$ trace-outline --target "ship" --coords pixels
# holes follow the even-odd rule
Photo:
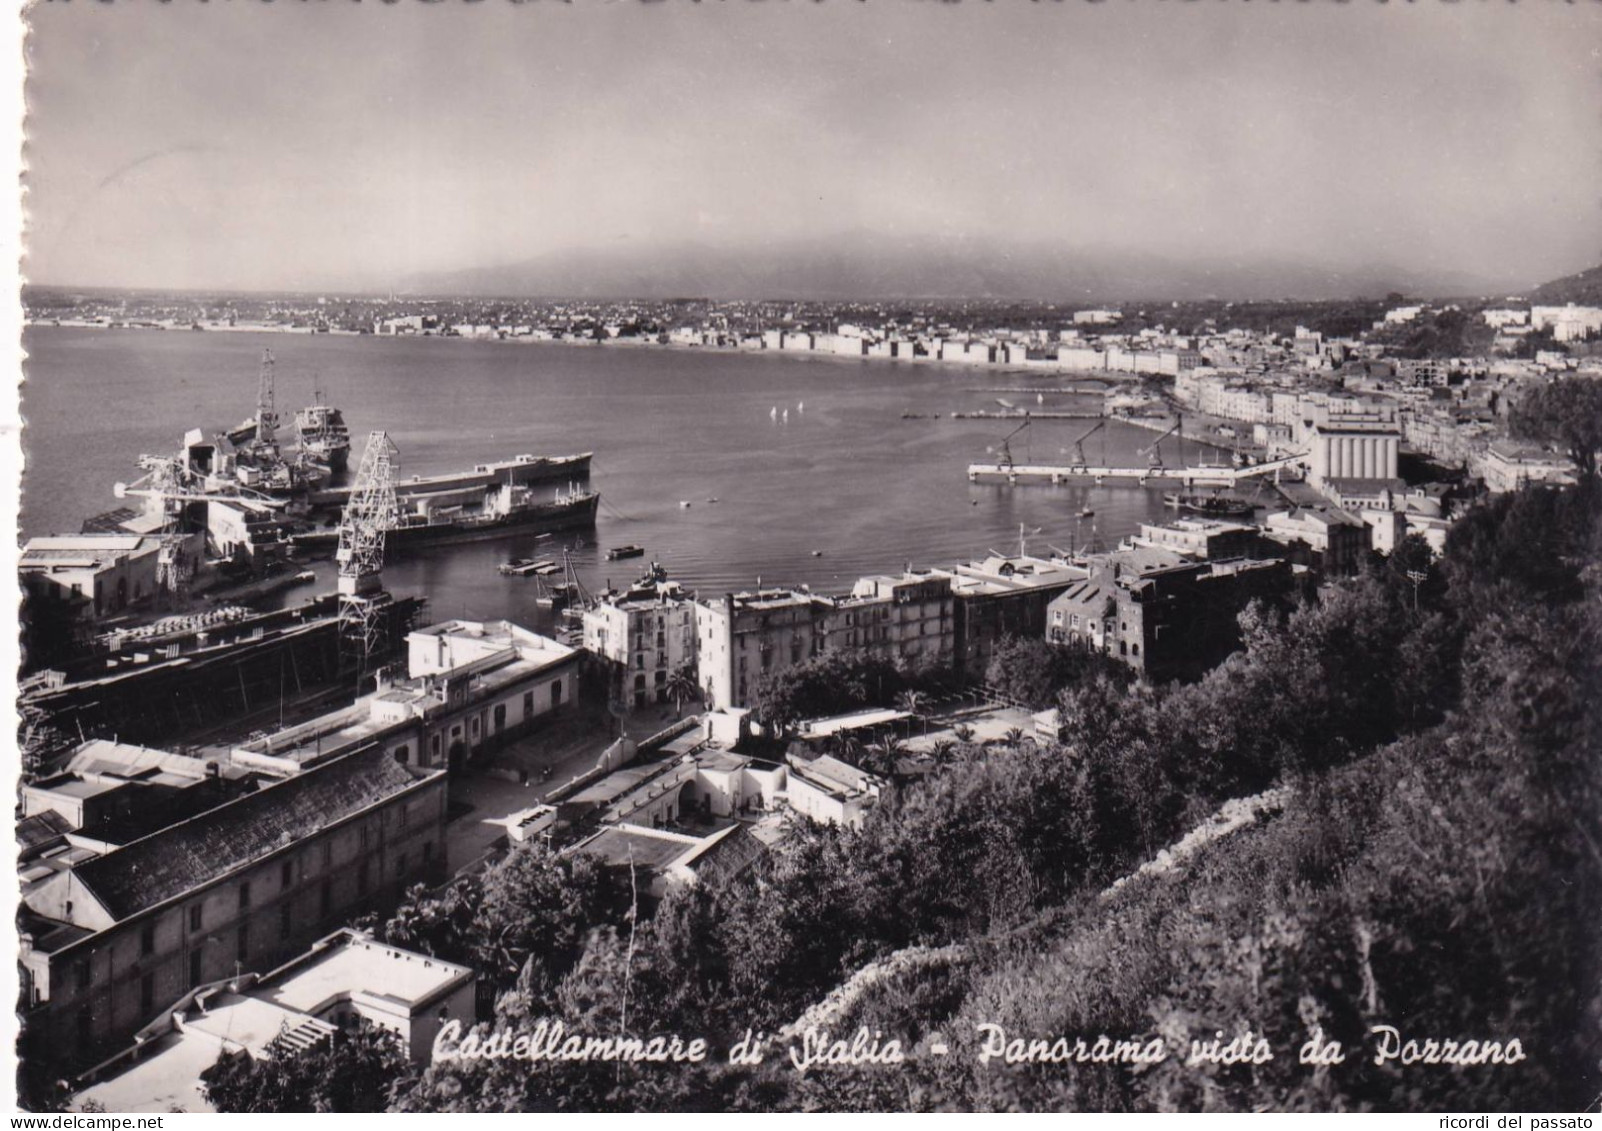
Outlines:
[[[1199,514],[1209,517],[1236,517],[1250,515],[1254,508],[1249,501],[1217,494],[1170,493],[1164,493],[1164,503],[1181,510]]]
[[[340,409],[326,405],[320,391],[314,389],[313,404],[301,409],[295,414],[294,423],[301,448],[318,461],[326,465],[335,473],[342,471],[347,467],[350,448],[350,433]]]
[[[629,558],[642,557],[645,552],[644,548],[634,544],[612,547],[606,555],[608,561],[615,561]]]
[[[504,485],[524,487],[539,483],[581,480],[588,477],[593,453],[585,452],[567,456],[537,456],[524,454],[505,461],[479,464],[469,471],[397,479],[394,484],[397,500],[403,505],[437,493],[470,490],[486,491]],[[321,508],[342,508],[349,498],[352,489],[346,486],[315,491],[310,497],[311,505]]]
[[[514,535],[594,527],[600,494],[576,486],[541,499],[533,489],[504,483],[496,488],[471,492],[440,492],[412,498],[410,506],[403,506],[394,525],[386,531],[386,550],[404,550],[425,546],[490,540]],[[295,534],[292,539],[297,548],[310,549],[338,542],[338,528],[327,528]]]

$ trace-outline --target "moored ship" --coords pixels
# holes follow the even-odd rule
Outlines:
[[[386,533],[386,550],[404,550],[416,547],[489,540],[519,534],[589,528],[594,526],[600,498],[598,493],[574,486],[548,497],[524,487],[504,483],[490,490],[438,492],[410,499],[410,506],[403,505],[394,525]],[[338,529],[329,528],[295,535],[292,540],[299,547],[309,549],[338,543]]]
[[[487,490],[506,485],[524,487],[540,483],[582,480],[588,477],[593,453],[584,452],[565,456],[538,456],[523,454],[508,460],[476,465],[471,471],[396,479],[394,486],[397,498],[403,505],[437,493],[468,490]],[[349,486],[315,491],[309,499],[314,507],[342,507],[351,495]]]
[[[1238,498],[1216,494],[1176,493],[1171,492],[1164,495],[1165,503],[1180,510],[1212,517],[1236,517],[1250,515],[1254,508],[1251,502]]]
[[[315,459],[326,465],[335,473],[342,471],[347,467],[350,448],[350,433],[340,409],[325,404],[320,390],[314,390],[313,404],[297,411],[294,422],[300,446]]]

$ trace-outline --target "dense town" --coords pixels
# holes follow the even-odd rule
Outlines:
[[[770,873],[819,835],[872,838],[976,765],[1005,766],[1023,750],[1085,750],[1094,693],[1131,705],[1236,678],[1268,650],[1314,639],[1313,619],[1380,585],[1385,618],[1426,634],[1422,610],[1443,609],[1454,553],[1486,512],[1594,487],[1596,450],[1572,435],[1602,380],[1602,307],[1524,302],[1321,304],[1255,312],[1148,305],[1069,310],[879,304],[587,303],[29,295],[35,326],[369,334],[820,355],[890,363],[970,365],[1026,387],[1031,375],[1096,381],[1104,415],[1235,452],[1229,465],[1098,466],[1081,451],[1055,465],[1023,465],[1006,449],[968,474],[1011,482],[1124,479],[1172,488],[1173,520],[1144,523],[1117,547],[1031,548],[865,576],[837,594],[792,587],[692,594],[654,562],[635,584],[574,600],[566,632],[460,618],[420,624],[420,602],[382,590],[382,539],[366,573],[341,570],[341,590],[295,609],[185,612],[173,597],[243,545],[269,552],[249,531],[223,546],[218,524],[128,526],[34,537],[19,562],[34,631],[58,645],[31,649],[22,698],[27,774],[20,803],[23,1017],[36,1103],[119,1111],[217,1108],[249,1072],[229,1057],[281,1062],[361,1023],[398,1035],[401,1058],[423,1073],[440,1032],[575,1001],[571,981],[587,964],[619,959],[594,938],[530,935],[492,964],[486,949],[447,944],[442,922],[509,899],[535,919],[583,888],[588,928],[628,921]],[[1170,816],[1139,818],[1150,837],[1092,857],[1131,866],[1185,830]],[[1277,778],[1267,772],[1189,799],[1267,798]],[[1026,427],[1041,410],[1005,399],[994,416]],[[363,552],[352,501],[339,544]],[[851,965],[844,955],[816,975],[823,990]],[[858,1016],[825,1001],[808,1018]],[[437,1064],[408,1101],[426,1106]]]

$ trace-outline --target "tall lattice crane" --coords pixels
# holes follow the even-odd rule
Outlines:
[[[339,529],[339,545],[336,553],[342,652],[362,662],[383,645],[385,612],[392,600],[382,585],[385,534],[395,526],[399,512],[394,485],[393,458],[397,451],[385,432],[376,430],[369,436]]]
[[[264,349],[259,370],[256,424],[256,443],[264,447],[275,444],[279,418],[275,408],[274,359],[270,349]]]

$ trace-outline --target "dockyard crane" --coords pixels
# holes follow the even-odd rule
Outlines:
[[[393,456],[398,452],[384,431],[370,433],[341,523],[337,550],[339,614],[342,650],[357,659],[364,671],[367,658],[383,644],[384,613],[392,600],[381,584],[386,533],[395,527],[399,513],[394,484]]]
[[[1180,463],[1183,464],[1182,442],[1183,438],[1181,431],[1183,421],[1181,416],[1177,416],[1174,424],[1150,445],[1141,449],[1142,453],[1151,453],[1150,467],[1159,468],[1164,467],[1160,446],[1163,441],[1171,436],[1178,435],[1181,447],[1181,454]]]
[[[1010,448],[1010,440],[1017,436],[1030,426],[1033,420],[1027,419],[1012,431],[1001,441],[1001,456],[998,462],[998,466],[1004,466],[1010,469],[1015,466],[1013,457]]]
[[[279,419],[275,408],[274,359],[270,349],[264,349],[259,370],[256,424],[256,443],[263,446],[271,446],[275,441]]]
[[[1105,428],[1105,419],[1099,419],[1096,424],[1073,441],[1074,455],[1074,462],[1073,466],[1082,468],[1087,466],[1088,462],[1083,449],[1083,442]]]

